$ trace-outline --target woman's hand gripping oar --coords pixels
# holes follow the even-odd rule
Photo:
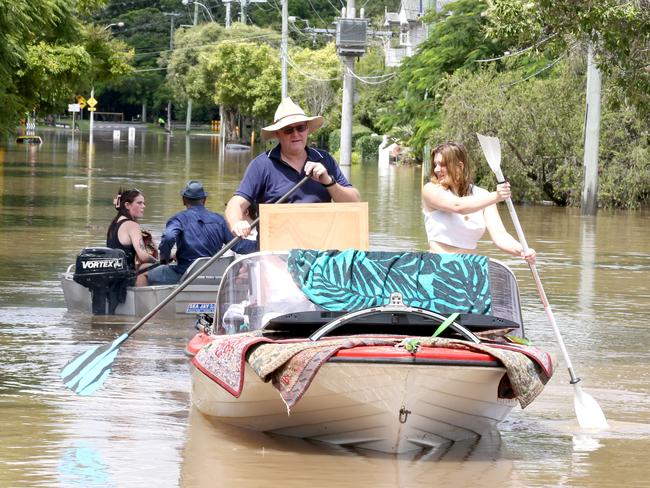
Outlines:
[[[65,385],[79,395],[90,395],[100,388],[110,373],[112,365],[117,355],[120,345],[124,342],[153,316],[173,299],[213,263],[243,238],[237,235],[222,248],[203,265],[185,280],[179,284],[177,288],[149,312],[130,329],[108,344],[96,346],[73,358],[62,370],[60,375]],[[310,179],[310,175],[306,175],[275,203],[283,203],[299,188]],[[251,228],[259,223],[259,217],[251,223]]]
[[[602,410],[594,398],[582,390],[580,383],[581,379],[576,376],[567,350],[544,290],[535,264],[529,264],[534,280],[548,319],[552,327],[569,372],[570,382],[574,388],[574,406],[578,422],[582,428],[595,429],[608,429],[608,423]],[[505,181],[501,168],[501,150],[499,138],[477,134],[481,146],[487,161],[490,167],[496,176],[499,183]],[[528,249],[528,245],[511,199],[507,198],[506,203],[520,242],[525,254]]]

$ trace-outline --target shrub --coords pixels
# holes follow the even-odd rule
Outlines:
[[[330,132],[329,137],[328,146],[328,150],[333,153],[340,150],[340,133],[341,135],[340,128]],[[371,130],[364,126],[358,125],[353,127],[352,134],[352,147],[355,148],[355,143],[358,138],[364,135],[371,133]]]
[[[362,161],[377,160],[378,158],[378,149],[382,139],[381,137],[375,134],[362,134],[356,141],[354,145],[354,151],[360,153]]]

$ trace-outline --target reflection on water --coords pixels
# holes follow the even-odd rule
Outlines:
[[[581,225],[581,271],[578,295],[578,302],[580,306],[580,313],[585,317],[589,317],[593,322],[593,308],[596,248],[595,235],[595,218],[591,217],[583,217]]]
[[[62,486],[77,487],[104,487],[112,485],[107,470],[107,466],[99,453],[90,443],[83,441],[77,441],[74,446],[63,452],[58,469],[59,473],[59,479]]]
[[[548,207],[523,207],[517,209],[528,240],[538,250],[540,275],[583,387],[600,402],[612,427],[608,432],[594,434],[579,431],[573,413],[573,390],[561,360],[556,374],[539,399],[524,411],[516,410],[495,434],[474,443],[459,443],[442,450],[397,457],[247,432],[214,423],[190,410],[188,364],[182,350],[193,331],[192,319],[165,322],[155,317],[122,346],[104,388],[88,399],[76,397],[63,388],[57,374],[67,360],[91,346],[109,342],[132,326],[132,319],[66,313],[57,278],[83,246],[103,244],[107,223],[113,218],[112,199],[120,186],[138,187],[145,193],[147,205],[143,223],[158,239],[168,217],[183,208],[179,192],[188,179],[202,179],[210,195],[207,206],[220,212],[236,187],[252,154],[244,151],[220,153],[218,138],[138,132],[131,145],[124,136],[114,145],[111,133],[96,132],[92,148],[85,137],[55,130],[43,133],[44,144],[0,147],[0,428],[0,486],[150,486],[155,479],[157,487],[233,485],[252,488],[263,484],[329,486],[417,486],[450,483],[463,486],[553,487],[558,486],[647,486],[646,454],[650,446],[650,339],[647,321],[650,299],[650,244],[646,213],[601,212],[595,219],[582,218],[577,210]],[[420,168],[364,165],[350,167],[350,179],[369,203],[372,248],[422,250],[427,248],[420,207]],[[478,249],[511,265],[519,279],[528,333],[536,343],[556,350],[554,339],[525,264],[498,251],[486,240]],[[509,216],[503,208],[503,221],[509,226]]]
[[[465,485],[472,479],[472,486],[503,486],[510,480],[513,467],[511,456],[504,447],[497,431],[476,440],[454,443],[440,449],[396,455],[330,445],[316,442],[245,431],[209,419],[193,408],[190,415],[181,471],[181,485],[186,488],[205,488],[213,486],[217,478],[220,486],[256,486],[260,473],[265,473],[264,479],[267,486],[323,486],[330,482],[343,488],[364,486],[381,487],[415,487],[433,483],[446,486]]]

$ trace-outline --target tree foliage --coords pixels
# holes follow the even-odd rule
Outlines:
[[[173,12],[179,2],[167,1],[151,1],[143,5],[142,1],[113,0],[102,10],[95,15],[95,22],[99,25],[109,25],[124,22],[123,26],[112,25],[111,31],[114,37],[122,41],[135,51],[132,63],[134,70],[128,75],[99,84],[95,90],[101,97],[101,105],[115,111],[120,111],[132,116],[141,112],[142,106],[146,106],[151,114],[160,113],[169,98],[169,91],[166,85],[166,73],[160,63],[161,57],[168,55],[170,43],[170,18],[165,16],[163,12]],[[177,25],[181,22],[179,18],[175,18]]]
[[[211,56],[220,40],[226,38],[226,29],[215,23],[206,23],[190,29],[183,29],[176,32],[175,39],[175,48],[169,57],[167,79],[175,99],[180,100],[188,98],[199,101],[199,103],[213,103],[214,80],[206,78],[207,73],[206,66],[207,59]],[[233,32],[239,32],[239,27],[235,27]]]
[[[208,69],[208,65],[213,58],[218,57],[222,45],[228,44],[233,45],[249,43],[261,45],[279,41],[279,33],[272,30],[236,23],[231,28],[227,29],[215,23],[209,23],[178,31],[175,36],[174,50],[169,57],[168,61],[162,60],[168,66],[167,79],[175,98],[180,100],[189,96],[196,99],[213,102],[214,92],[215,73]],[[235,66],[229,67],[225,66],[226,71],[233,71]],[[280,54],[275,54],[278,59]]]
[[[320,49],[299,48],[290,52],[292,64],[289,69],[289,93],[293,100],[304,109],[306,113],[313,115],[322,115],[325,119],[328,126],[338,126],[340,113],[341,65],[333,42]]]
[[[582,132],[584,113],[584,56],[578,54],[559,64],[544,78],[535,78],[521,83],[521,74],[514,70],[499,72],[493,67],[474,73],[460,70],[450,77],[448,91],[443,103],[441,128],[433,135],[435,140],[460,140],[469,147],[477,182],[487,187],[494,187],[494,177],[485,163],[476,138],[476,132],[499,136],[502,143],[504,172],[512,183],[515,200],[537,201],[548,200],[560,205],[580,205],[583,174]],[[605,97],[602,113],[603,119],[601,141],[601,181],[598,198],[602,206],[635,208],[644,203],[650,195],[650,176],[648,140],[648,124],[636,117],[633,107],[620,105]]]
[[[103,3],[97,0],[74,1],[68,0],[15,0],[0,3],[0,130],[10,130],[22,114],[35,108],[48,112],[60,110],[73,98],[78,89],[96,81],[127,72],[130,53],[123,45],[112,41],[106,33],[84,25],[79,19],[79,15],[87,15],[89,10]]]
[[[229,109],[236,109],[242,114],[264,119],[272,118],[280,97],[279,92],[280,67],[277,53],[267,45],[247,42],[241,43],[229,43],[218,44],[207,60],[206,70],[208,79],[213,80],[213,99],[215,103],[222,104]]]
[[[437,115],[441,97],[445,90],[446,75],[462,69],[472,72],[479,68],[477,60],[490,57],[503,51],[503,45],[487,37],[485,33],[486,21],[484,15],[487,5],[484,0],[461,0],[448,4],[440,13],[430,12],[424,20],[431,23],[429,37],[419,46],[417,54],[407,59],[400,68],[399,76],[390,88],[390,97],[395,100],[390,109],[384,113],[378,124],[386,133],[395,127],[403,127],[410,136],[409,144],[416,149],[421,149],[439,123]]]
[[[558,44],[571,50],[578,44],[590,42],[595,46],[599,68],[609,76],[612,87],[618,87],[610,95],[622,95],[615,101],[623,105],[629,100],[646,115],[650,114],[650,18],[650,7],[646,1],[606,0],[577,2],[573,0],[491,0],[491,6],[487,13],[491,23],[490,33],[506,39],[514,46],[528,45],[547,39],[549,44]]]

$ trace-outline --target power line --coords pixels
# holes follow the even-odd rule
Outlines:
[[[398,74],[394,72],[388,73],[383,75],[362,77],[358,75],[351,69],[347,66],[347,72],[353,77],[358,80],[362,83],[369,85],[378,85],[386,82],[393,78]]]
[[[307,0],[311,8],[315,13],[322,23],[324,27],[327,27],[328,23],[323,19],[315,8],[312,2],[312,0]],[[334,11],[338,13],[339,9],[337,8],[327,0],[334,9]]]
[[[576,43],[568,49],[557,58],[553,61],[544,67],[525,77],[517,81],[501,85],[499,86],[502,88],[509,88],[515,85],[526,81],[551,68],[561,60],[567,56],[577,45]]]
[[[320,78],[313,74],[302,71],[302,69],[298,67],[292,59],[287,55],[287,61],[291,66],[293,68],[300,74],[305,77],[317,81],[325,82],[334,81],[340,79],[340,76],[332,78]]]
[[[265,34],[248,37],[225,39],[214,41],[209,43],[205,43],[189,45],[181,47],[177,47],[173,50],[152,51],[140,53],[136,53],[135,56],[147,56],[149,55],[167,53],[173,51],[178,51],[218,45],[222,43],[236,43],[245,42],[251,40],[265,38],[278,37],[281,35],[278,33],[271,33],[269,34]]]
[[[505,53],[501,56],[487,59],[483,59],[475,60],[475,62],[490,62],[499,60],[510,57],[519,55],[524,53],[538,46],[551,39],[557,35],[556,32],[532,45],[520,50],[513,53]]]

